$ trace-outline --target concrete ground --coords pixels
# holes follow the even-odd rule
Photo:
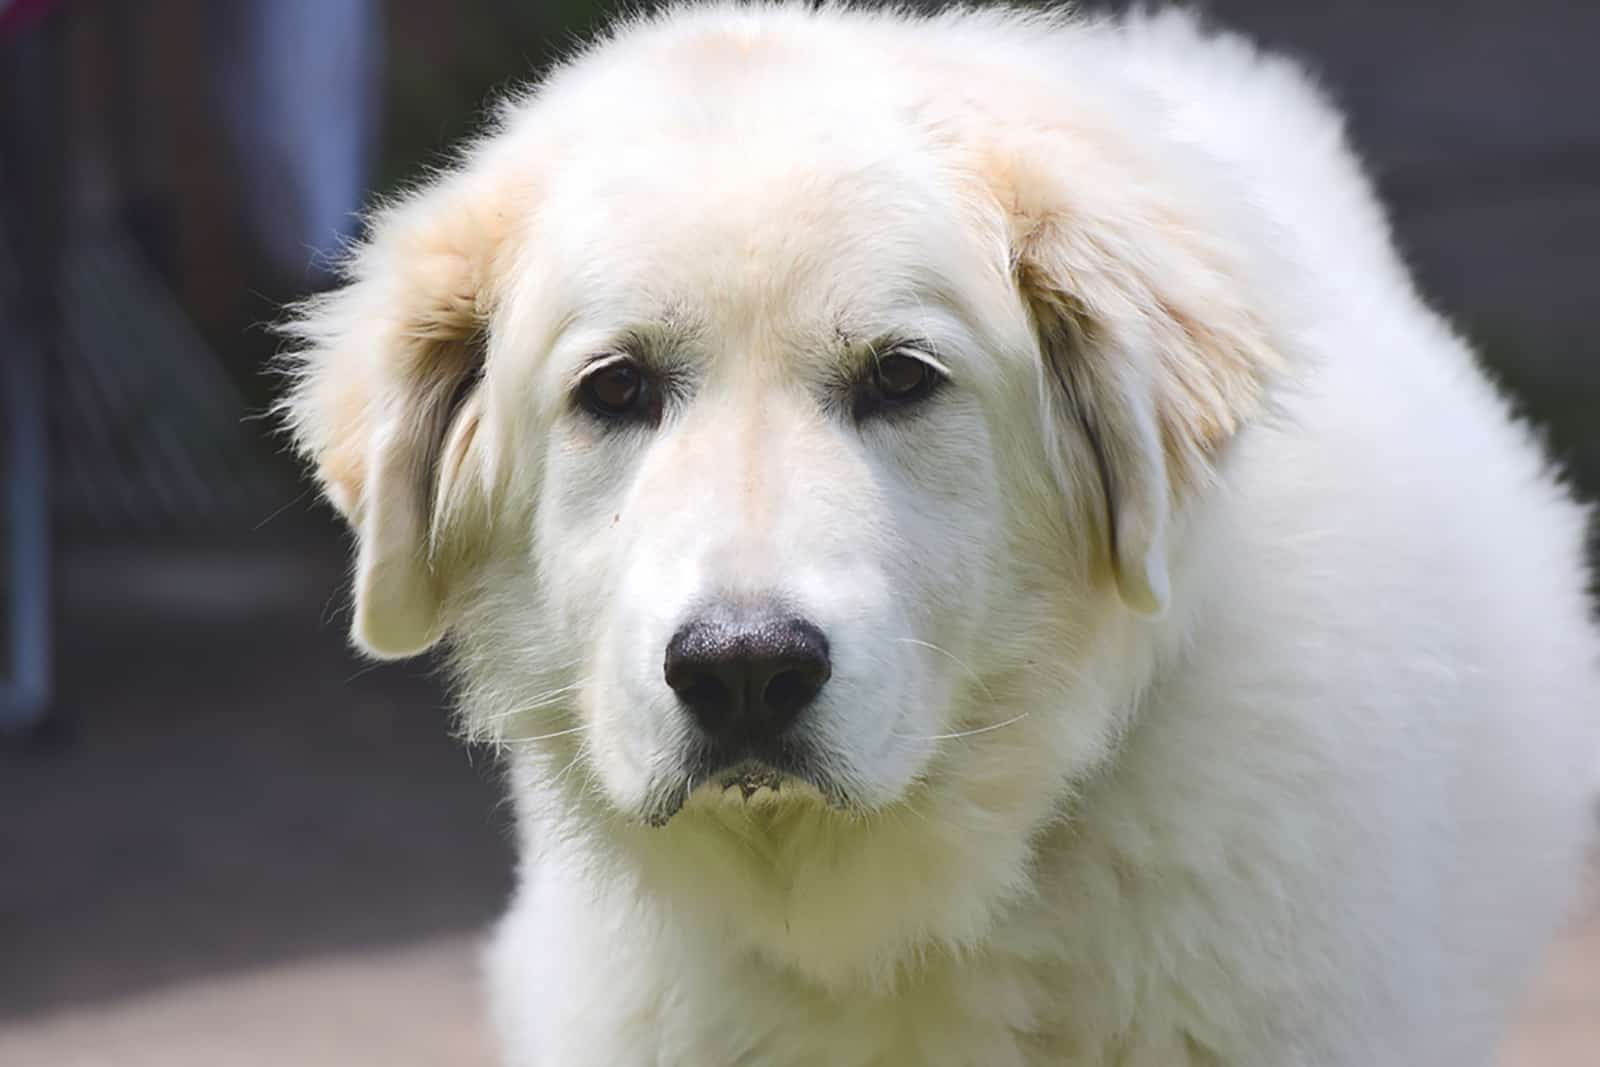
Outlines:
[[[477,984],[477,946],[507,891],[510,854],[488,762],[450,743],[435,683],[419,667],[362,668],[344,649],[336,594],[342,566],[332,546],[317,542],[288,552],[76,553],[64,569],[62,705],[78,717],[77,741],[55,751],[11,752],[0,758],[0,1064],[21,1067],[178,1067],[488,1065],[492,1062]],[[1588,913],[1553,954],[1501,1061],[1502,1067],[1593,1067],[1600,1062],[1600,877]]]

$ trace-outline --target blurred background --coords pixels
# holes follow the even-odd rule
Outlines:
[[[494,91],[534,75],[606,16],[603,3],[517,0],[0,0],[0,618],[0,1065],[490,1063],[476,991],[476,945],[509,890],[510,854],[490,758],[453,743],[439,685],[427,663],[369,668],[346,649],[343,536],[302,485],[260,416],[272,387],[264,369],[281,303],[327,284],[327,262],[359,228],[357,211],[476,127]],[[1600,487],[1600,5],[1590,0],[1305,0],[1211,0],[1217,18],[1305,59],[1345,107],[1427,294],[1468,332],[1586,491]],[[1581,920],[1551,960],[1503,1063],[1509,1067],[1593,1067],[1600,1062],[1600,922]]]

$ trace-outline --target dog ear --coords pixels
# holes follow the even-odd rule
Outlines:
[[[487,472],[478,428],[485,413],[478,386],[484,370],[489,319],[495,305],[494,278],[506,227],[507,207],[494,193],[459,176],[380,211],[372,220],[369,238],[348,257],[341,287],[294,308],[283,330],[294,342],[282,361],[291,385],[278,407],[299,453],[311,463],[323,493],[350,524],[359,541],[354,580],[353,641],[376,658],[398,658],[425,651],[447,630],[444,608],[451,570],[464,562],[471,539],[468,518],[481,515]]]
[[[1153,180],[1159,169],[1118,172],[1133,165],[1123,152],[1092,155],[1056,143],[1045,149],[1010,155],[1002,169],[1014,276],[1035,326],[1048,383],[1047,419],[1077,431],[1075,455],[1092,454],[1103,501],[1108,556],[1120,595],[1129,607],[1147,616],[1162,613],[1169,598],[1167,534],[1175,510],[1209,482],[1219,450],[1262,405],[1265,381],[1280,362],[1266,327],[1254,310],[1243,258],[1220,237],[1220,220]],[[1055,448],[1066,475],[1074,458]]]

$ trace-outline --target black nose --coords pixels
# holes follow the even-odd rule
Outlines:
[[[803,619],[767,611],[711,611],[692,618],[668,641],[664,666],[666,681],[703,730],[715,738],[773,739],[789,728],[829,679],[831,670],[827,640],[817,627]]]

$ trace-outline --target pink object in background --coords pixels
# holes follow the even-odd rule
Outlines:
[[[12,32],[22,30],[57,4],[59,0],[0,0],[0,36],[4,36]]]

